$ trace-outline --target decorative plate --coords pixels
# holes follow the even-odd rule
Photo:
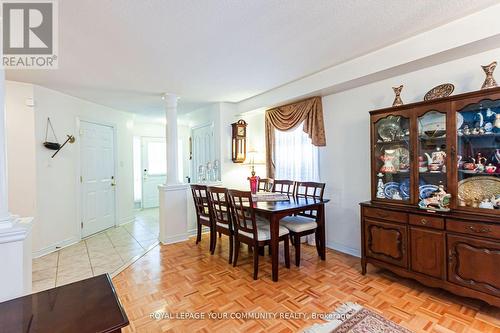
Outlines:
[[[423,185],[419,186],[419,195],[420,199],[424,199],[429,198],[432,194],[433,193],[438,190],[438,186],[430,184],[426,184],[428,185]]]
[[[455,128],[459,129],[461,128],[464,122],[464,118],[462,114],[459,112],[457,112],[456,115],[456,125],[457,127]]]
[[[486,198],[489,199],[500,194],[500,178],[495,177],[491,176],[482,176],[480,177],[475,177],[462,180],[458,183],[458,197],[465,201],[472,200],[476,200],[481,201]]]
[[[400,187],[399,183],[395,182],[389,182],[385,184],[384,189],[384,193],[386,197],[386,199],[392,199],[394,194],[399,193],[399,187]]]
[[[446,135],[446,115],[437,111],[431,111],[418,118],[419,126],[419,136],[424,134],[429,138],[438,138]]]
[[[437,86],[433,88],[425,94],[424,99],[424,101],[432,100],[434,99],[446,97],[451,95],[454,90],[454,85],[449,83],[445,83],[447,84],[442,84]]]
[[[394,147],[395,153],[395,157],[393,161],[393,164],[397,171],[403,172],[407,171],[410,166],[410,162],[409,155],[410,157],[409,151],[406,147],[400,146],[395,148]],[[406,168],[404,170],[400,170],[402,166],[404,168]]]
[[[401,131],[400,125],[399,124],[400,120],[400,116],[389,116],[389,117],[382,119],[378,122],[378,133],[384,142],[389,142],[394,140],[397,133]]]
[[[399,186],[400,193],[402,197],[404,200],[408,200],[410,197],[410,180],[408,179],[406,179],[402,181],[400,187]]]

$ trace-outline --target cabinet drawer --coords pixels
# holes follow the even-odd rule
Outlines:
[[[406,223],[408,219],[408,215],[407,213],[388,210],[384,209],[372,208],[368,207],[364,208],[364,214],[366,217],[370,217],[374,218],[387,220],[392,222],[405,223]]]
[[[444,219],[442,218],[430,216],[422,215],[410,214],[409,217],[409,223],[413,225],[419,226],[428,227],[439,229],[444,229]]]
[[[446,227],[448,231],[478,236],[500,239],[500,225],[491,224],[464,220],[450,219],[446,219]]]

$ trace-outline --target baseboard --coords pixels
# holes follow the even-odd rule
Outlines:
[[[185,234],[181,234],[168,237],[166,239],[162,240],[160,240],[161,244],[163,244],[164,245],[177,243],[185,241],[189,239],[188,233],[183,233]]]
[[[188,230],[188,234],[187,232],[188,237],[191,237],[196,235],[197,234],[197,230],[196,228],[194,229]],[[208,233],[210,231],[208,227],[204,226],[203,225],[202,232],[203,233]]]
[[[343,253],[360,258],[361,256],[360,250],[356,248],[349,247],[335,242],[326,242],[326,247]]]
[[[37,258],[48,254],[59,250],[65,247],[78,243],[81,239],[77,237],[73,237],[73,238],[68,239],[49,246],[37,251],[32,252],[32,258]]]

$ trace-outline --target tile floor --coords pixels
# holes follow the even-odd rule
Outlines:
[[[147,209],[137,213],[134,222],[125,225],[110,229],[87,238],[78,243],[33,260],[33,292],[37,292],[97,275],[107,273],[114,276],[153,247],[159,243],[157,237],[159,232],[158,215],[158,209]]]

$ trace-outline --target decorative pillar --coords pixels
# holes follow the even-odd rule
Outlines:
[[[6,152],[5,101],[5,78],[4,70],[0,68],[0,255],[0,265],[1,269],[0,280],[0,302],[27,294],[31,292],[32,276],[32,266],[31,237],[30,232],[31,230],[32,218],[27,218],[21,219],[9,213],[8,204],[8,194]]]
[[[164,94],[163,98],[165,99],[166,118],[167,122],[166,127],[167,171],[167,185],[174,185],[179,184],[178,155],[178,135],[177,112],[178,97],[173,94]]]
[[[160,209],[160,225],[159,240],[164,244],[174,243],[187,240],[188,239],[187,214],[188,186],[179,182],[179,173],[178,164],[179,158],[178,154],[177,105],[178,97],[173,94],[164,94],[162,98],[165,102],[166,115],[167,123],[166,127],[167,165],[167,178],[166,185],[159,185]]]

